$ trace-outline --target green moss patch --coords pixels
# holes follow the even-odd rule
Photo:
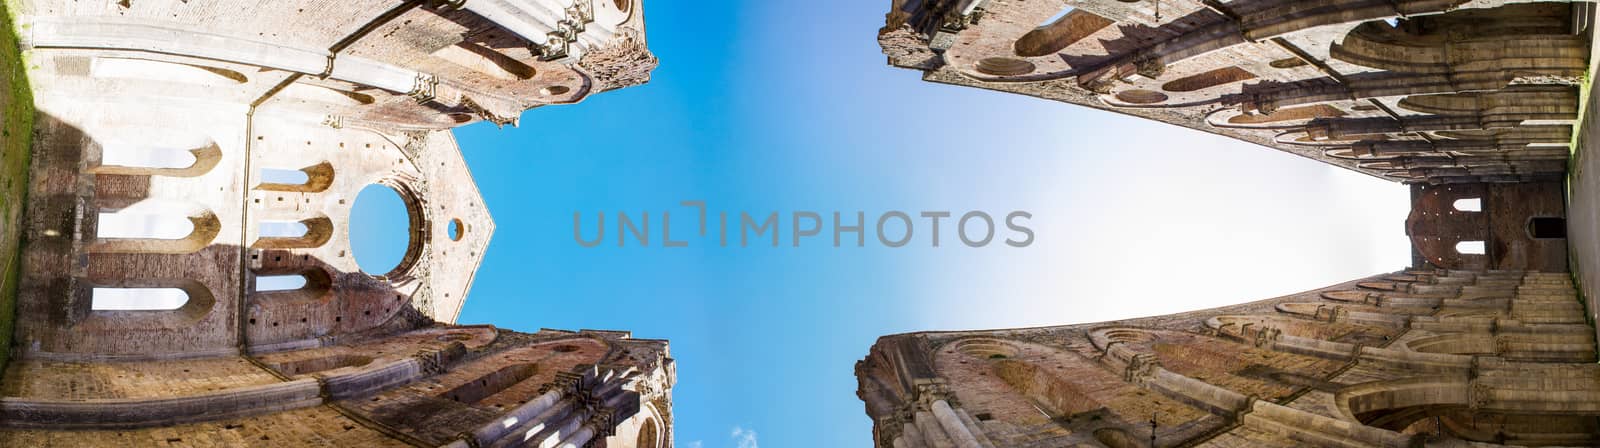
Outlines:
[[[20,250],[27,190],[33,125],[35,114],[30,85],[26,77],[26,60],[21,49],[13,15],[15,11],[13,2],[8,1],[0,7],[0,20],[4,21],[0,36],[0,76],[8,86],[0,95],[0,348],[0,371],[2,371],[9,357],[13,335],[17,296],[19,288],[21,254]]]

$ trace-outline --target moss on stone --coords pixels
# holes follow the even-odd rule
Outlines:
[[[8,86],[0,98],[0,166],[0,348],[0,372],[8,360],[13,335],[16,298],[19,289],[23,219],[28,181],[34,111],[30,85],[26,77],[26,60],[19,45],[18,30],[12,17],[16,4],[8,0],[0,8],[0,20],[4,21],[4,30],[0,34],[0,76]]]

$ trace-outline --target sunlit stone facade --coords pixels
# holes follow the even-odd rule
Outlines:
[[[665,340],[632,339],[627,332],[543,330],[530,334],[455,323],[495,226],[450,131],[480,121],[517,126],[526,109],[579,102],[591,94],[646,83],[657,61],[646,48],[642,5],[635,0],[305,1],[24,1],[7,3],[20,35],[36,110],[13,358],[0,385],[0,446],[119,445],[248,446],[672,446],[671,391],[676,371]],[[410,231],[403,260],[389,272],[361,272],[351,251],[349,216],[358,192],[374,183],[394,189],[406,205]],[[291,288],[265,286],[285,276]]]
[[[1580,94],[1589,72],[1593,4],[1560,2],[1319,0],[1315,1],[894,0],[879,39],[891,65],[923,71],[925,80],[1028,95],[1137,116],[1244,140],[1411,186],[1412,207],[1404,227],[1413,244],[1413,264],[1408,269],[1289,296],[1216,309],[1111,322],[1039,328],[902,334],[882,337],[856,366],[860,395],[873,422],[875,447],[945,447],[1592,446],[1600,443],[1600,366],[1596,365],[1595,328],[1569,272],[1569,260],[1600,255],[1600,248],[1568,242],[1566,179],[1580,111]],[[1575,239],[1593,240],[1593,226],[1570,226]]]

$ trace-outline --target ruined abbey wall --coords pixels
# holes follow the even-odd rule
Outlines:
[[[883,337],[856,367],[861,396],[875,422],[876,447],[948,446],[1039,447],[1072,446],[1405,446],[1462,443],[1577,446],[1597,443],[1600,396],[1593,332],[1566,274],[1499,271],[1409,271],[1364,279],[1296,295],[1211,310],[1112,322],[1029,329],[915,333]]]
[[[1023,329],[899,334],[882,337],[856,366],[859,395],[873,421],[875,447],[914,447],[1585,446],[1600,444],[1600,386],[1593,321],[1568,272],[1570,249],[1580,261],[1597,253],[1591,229],[1568,224],[1567,165],[1579,115],[1579,87],[1589,73],[1594,5],[1580,2],[1274,0],[1129,2],[1125,1],[895,0],[878,39],[892,65],[924,71],[924,80],[1023,94],[1148,118],[1260,144],[1411,186],[1412,211],[1403,226],[1413,245],[1412,268],[1289,296],[1215,309],[1111,322]],[[1574,203],[1589,226],[1593,207]]]
[[[526,109],[577,102],[591,94],[644,83],[656,62],[645,47],[642,6],[631,0],[556,2],[471,1],[91,2],[24,0],[14,11],[37,109],[13,359],[0,382],[0,445],[131,444],[207,445],[480,446],[533,442],[579,446],[671,446],[670,390],[676,374],[665,341],[634,339],[624,332],[544,330],[531,334],[454,324],[495,226],[449,129],[482,121],[515,127]],[[410,230],[401,264],[388,272],[362,272],[351,253],[349,219],[357,193],[374,183],[395,189],[406,206]],[[158,292],[175,298],[170,306],[136,309],[114,306],[116,296]],[[285,290],[262,286],[278,277],[294,277],[300,286]]]

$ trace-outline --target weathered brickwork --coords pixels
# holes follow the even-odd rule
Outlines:
[[[1403,226],[1413,245],[1412,268],[1304,293],[1223,308],[1113,322],[1024,329],[899,334],[881,337],[855,370],[877,447],[1151,447],[1594,446],[1600,443],[1600,372],[1596,364],[1596,331],[1569,277],[1564,176],[1578,110],[1578,85],[1588,72],[1593,4],[1560,2],[1311,0],[1307,1],[894,0],[878,40],[892,65],[923,71],[926,80],[1030,95],[1134,115],[1249,141],[1411,186],[1412,211]]]
[[[578,102],[592,94],[646,83],[657,62],[646,47],[642,6],[637,0],[521,1],[214,1],[156,0],[99,2],[23,0],[12,4],[36,108],[13,358],[0,382],[0,446],[486,446],[670,447],[674,365],[664,340],[633,339],[627,332],[543,330],[530,334],[455,323],[495,227],[450,129],[479,121],[516,126],[527,109]],[[388,272],[363,272],[351,251],[350,218],[357,194],[372,184],[390,187],[405,204],[410,229],[401,263]]]

